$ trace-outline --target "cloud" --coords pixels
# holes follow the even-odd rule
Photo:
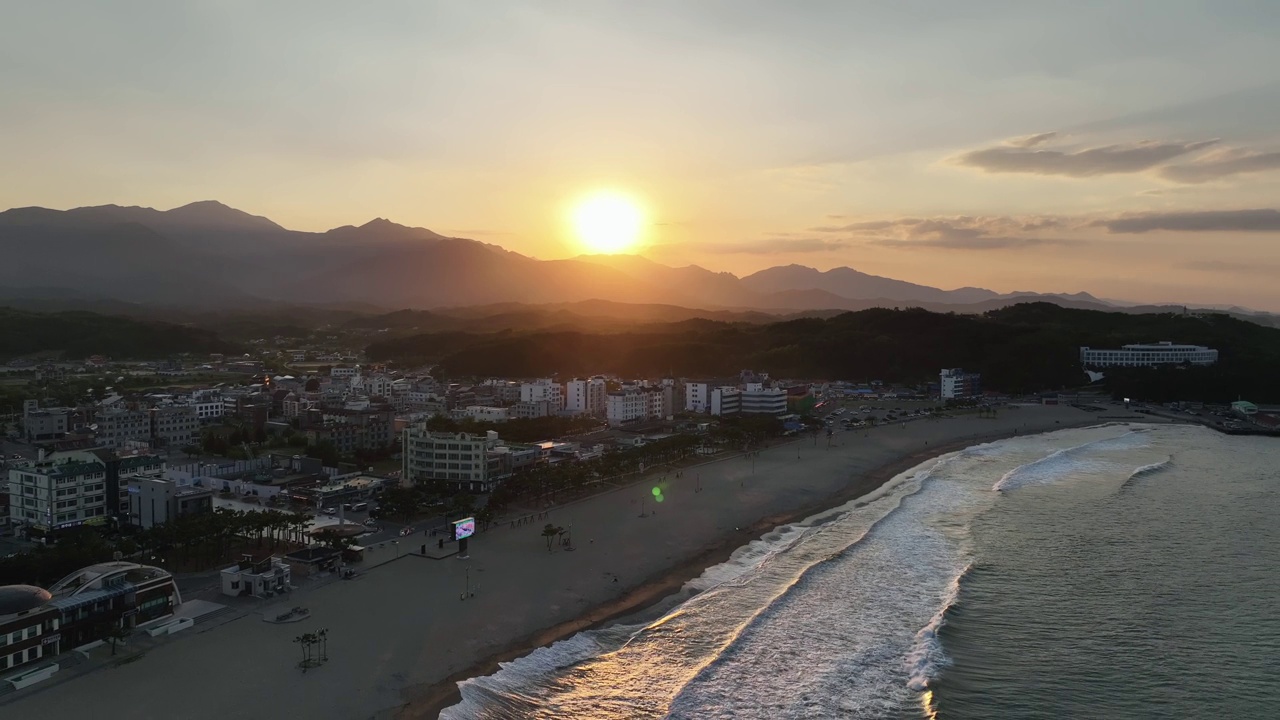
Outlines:
[[[1280,152],[1260,152],[1238,149],[1225,149],[1209,153],[1189,163],[1165,166],[1158,171],[1162,178],[1175,182],[1187,184],[1197,184],[1217,180],[1235,175],[1280,170]]]
[[[934,248],[978,250],[1076,244],[1080,241],[1057,237],[1049,238],[1036,236],[1039,231],[1067,226],[1078,227],[1081,223],[1069,223],[1064,219],[1048,216],[953,216],[954,217],[880,219],[861,221],[838,226],[820,226],[809,229],[815,232],[846,234],[862,243],[886,247],[909,248]]]
[[[860,222],[837,226],[821,226],[810,228],[810,231],[829,233],[854,232],[859,232],[871,230],[882,230],[894,227],[906,222],[902,220],[896,220],[894,221],[876,221]]]
[[[870,241],[875,245],[911,249],[924,249],[928,248],[941,249],[971,250],[1014,249],[1044,246],[1080,245],[1080,241],[1060,238],[1041,238],[1010,236],[945,236],[908,240],[887,238]]]
[[[1190,270],[1214,273],[1262,275],[1273,276],[1280,271],[1280,267],[1274,264],[1258,263],[1242,263],[1213,260],[1193,261],[1184,263],[1180,266]]]
[[[1202,150],[1215,144],[1217,140],[1182,142],[1143,141],[1064,151],[1043,149],[1039,147],[1057,136],[1053,133],[1043,133],[1025,138],[1016,139],[1004,145],[966,152],[952,159],[952,163],[978,169],[988,173],[1019,173],[1064,176],[1081,178],[1112,174],[1135,173],[1150,169],[1178,157]]]
[[[1022,148],[1030,148],[1047,142],[1056,138],[1060,135],[1056,132],[1046,132],[1012,139],[1006,142],[1012,146]]]
[[[715,254],[743,254],[772,255],[794,253],[817,253],[844,250],[853,246],[853,241],[845,239],[815,238],[797,238],[735,243],[718,243],[702,245],[693,249],[697,251]]]
[[[1273,209],[1247,209],[1245,210],[1183,212],[1177,213],[1151,213],[1097,221],[1092,225],[1106,228],[1110,233],[1135,234],[1159,230],[1183,232],[1280,232],[1280,211]]]

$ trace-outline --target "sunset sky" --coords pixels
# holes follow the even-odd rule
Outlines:
[[[214,198],[295,229],[320,230],[379,217],[493,243],[544,259],[580,254],[567,219],[577,199],[603,188],[632,197],[644,212],[643,254],[662,262],[746,273],[777,264],[841,266],[942,287],[980,286],[998,290],[1079,291],[1132,300],[1232,303],[1280,311],[1280,1],[1045,2],[661,1],[433,2],[117,2],[10,2],[0,29],[0,207],[118,204],[168,207]]]

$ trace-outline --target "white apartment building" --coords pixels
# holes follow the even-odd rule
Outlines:
[[[484,434],[433,432],[426,429],[425,424],[405,428],[403,435],[403,477],[407,482],[443,481],[471,492],[487,492],[497,479],[490,474],[488,452],[498,447],[500,441],[496,432],[490,431]]]
[[[565,384],[565,409],[571,412],[584,414],[594,417],[602,417],[607,415],[607,388],[605,379],[597,376],[589,379],[574,379]]]
[[[196,443],[200,437],[201,421],[194,406],[187,405],[159,406],[153,410],[153,427],[154,437],[159,444],[171,447],[179,448]]]
[[[608,393],[606,401],[606,419],[610,426],[615,426],[624,423],[646,419],[648,415],[649,402],[647,393],[637,388],[629,388]]]
[[[203,422],[211,422],[223,417],[224,408],[221,391],[215,388],[194,391],[191,396],[190,403],[194,408],[198,419]]]
[[[563,387],[551,379],[545,378],[530,382],[522,383],[520,399],[521,403],[539,402],[544,401],[549,402],[553,414],[565,408],[563,393]]]
[[[48,458],[10,469],[8,473],[8,486],[10,522],[47,529],[76,526],[96,517],[113,515],[113,499],[108,497],[106,463],[94,454],[86,451],[55,453]]]
[[[772,415],[783,415],[787,413],[787,391],[783,388],[769,388],[760,383],[747,383],[740,395],[740,410],[741,414]]]
[[[685,387],[685,403],[684,410],[688,412],[704,413],[710,410],[713,385],[707,382],[686,382]]]
[[[96,416],[95,421],[97,426],[96,439],[102,445],[113,448],[121,448],[132,442],[151,443],[151,422],[150,413],[144,410],[110,409],[101,412]]]
[[[966,373],[963,369],[957,368],[941,369],[940,376],[940,397],[944,399],[975,397],[982,394],[980,379],[980,375],[975,373]]]
[[[1211,365],[1218,361],[1218,350],[1201,346],[1176,344],[1169,341],[1163,341],[1153,344],[1128,344],[1119,349],[1096,349],[1088,347],[1080,347],[1081,363],[1088,367],[1106,367],[1110,366],[1131,367],[1148,367],[1163,364],[1179,364],[1185,362],[1197,365]]]

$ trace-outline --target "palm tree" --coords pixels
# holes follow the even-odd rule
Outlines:
[[[545,526],[541,534],[546,540],[548,553],[552,551],[552,540],[561,532],[561,529],[552,524],[548,523]]]

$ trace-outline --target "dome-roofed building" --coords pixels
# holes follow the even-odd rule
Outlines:
[[[171,615],[182,600],[171,575],[163,569],[129,562],[114,561],[91,565],[67,576],[46,590],[28,585],[0,586],[0,637],[8,641],[0,645],[0,673],[38,661],[101,639],[108,628],[130,629]]]
[[[10,585],[8,586],[0,586],[0,620],[10,615],[17,615],[40,607],[52,600],[52,596],[48,591],[38,587],[29,585]]]

